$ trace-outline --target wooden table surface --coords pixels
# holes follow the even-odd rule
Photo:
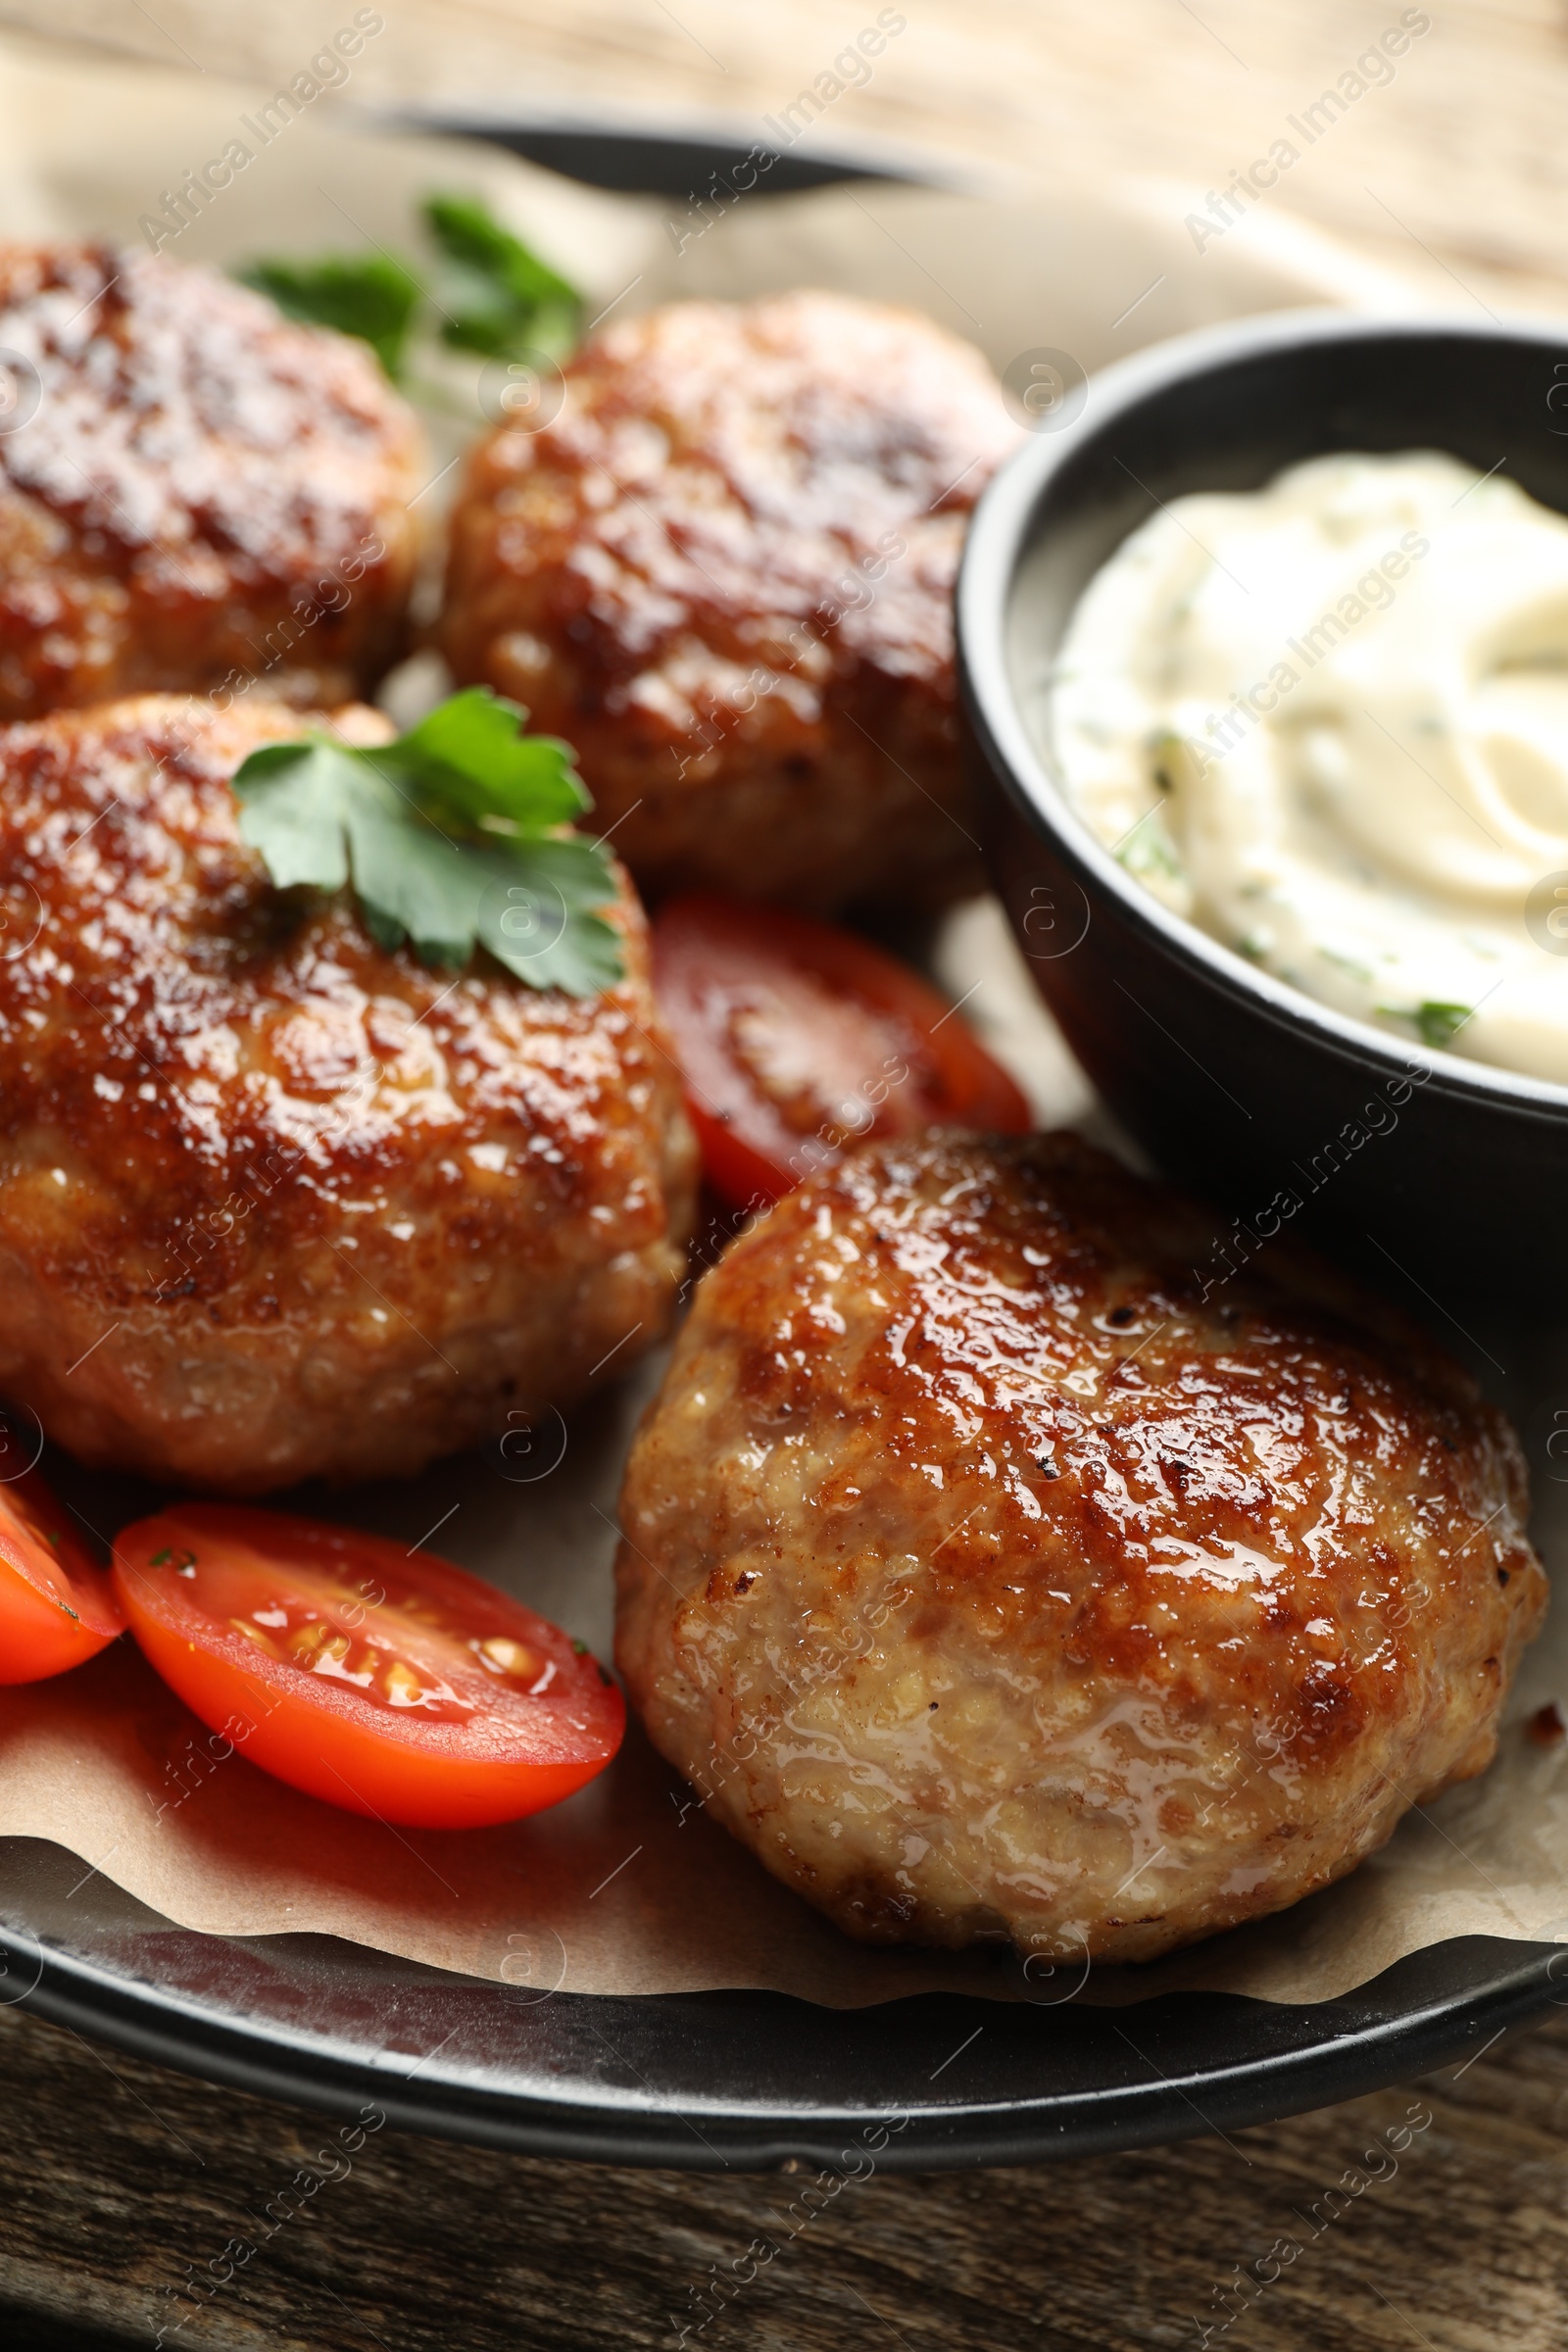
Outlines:
[[[868,2180],[846,2192],[699,2338],[692,2291],[769,2229],[778,2180],[568,2168],[380,2133],[210,2305],[169,2299],[324,2141],[319,2120],[164,2073],[0,2008],[0,2294],[21,2344],[140,2343],[183,2314],[176,2345],[452,2352],[670,2345],[787,2347],[1127,2349],[1239,2342],[1254,2352],[1353,2352],[1413,2344],[1453,2352],[1557,2352],[1568,2339],[1568,2016],[1506,2036],[1460,2071],[1229,2139],[1026,2171]],[[1402,14],[1398,0],[906,0],[906,28],[820,127],[823,145],[945,149],[968,170],[1017,178],[1042,162],[1219,187]],[[1386,260],[1424,246],[1466,288],[1564,295],[1568,39],[1562,0],[1434,0],[1432,27],[1291,177],[1291,209]],[[473,100],[586,118],[720,116],[750,135],[878,14],[870,0],[387,0],[385,31],[364,53],[357,97]],[[290,0],[245,10],[214,0],[34,0],[0,17],[32,29],[272,81],[295,71],[352,8]],[[1237,2266],[1279,2277],[1244,2298]]]
[[[844,153],[869,143],[951,155],[983,175],[1023,176],[1042,165],[1217,189],[1283,134],[1303,149],[1270,205],[1358,243],[1369,257],[1402,267],[1426,249],[1453,273],[1454,294],[1547,291],[1560,303],[1568,278],[1564,223],[1568,174],[1568,8],[1563,0],[1438,0],[1411,11],[1399,0],[901,0],[904,23],[863,86],[846,90],[812,126],[811,140]],[[384,27],[357,59],[347,100],[450,102],[587,119],[680,121],[718,114],[750,139],[877,19],[881,0],[384,0]],[[287,80],[354,11],[351,0],[0,0],[0,21],[105,44],[167,65]],[[1431,22],[1391,71],[1309,147],[1286,127],[1407,14]]]
[[[1165,2148],[1034,2169],[864,2180],[846,2187],[699,2335],[692,2292],[772,2233],[797,2184],[767,2177],[577,2169],[380,2132],[208,2303],[179,2298],[190,2267],[205,2269],[333,2136],[333,2125],[132,2062],[12,2010],[0,2010],[0,2296],[8,2343],[83,2351],[153,2340],[157,2324],[185,2323],[170,2346],[255,2352],[615,2352],[702,2345],[706,2352],[1115,2352],[1234,2343],[1249,2352],[1559,2352],[1568,2337],[1568,2017],[1507,2034],[1466,2065],[1278,2126]],[[1237,2267],[1270,2282],[1240,2292]]]

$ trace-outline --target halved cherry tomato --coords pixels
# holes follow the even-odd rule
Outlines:
[[[83,1662],[116,1639],[125,1626],[107,1574],[93,1564],[41,1475],[32,1470],[0,1487],[0,1684],[15,1685],[50,1678]]]
[[[210,1728],[269,1773],[335,1805],[405,1826],[474,1827],[519,1818],[562,1800],[597,1775],[619,1748],[625,1727],[623,1696],[579,1643],[496,1590],[433,1555],[357,1531],[259,1508],[198,1503],[173,1505],[123,1530],[114,1544],[114,1580],[136,1640],[158,1673]]]
[[[1032,1123],[1025,1098],[938,992],[898,959],[843,928],[777,908],[693,894],[666,903],[653,924],[655,993],[679,1057],[710,1184],[730,1206],[771,1202],[864,1136],[911,1133],[940,1123],[996,1131],[1024,1133]]]

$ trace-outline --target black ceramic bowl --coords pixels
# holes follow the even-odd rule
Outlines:
[[[1498,466],[1542,503],[1568,512],[1568,339],[1541,326],[1301,312],[1251,319],[1166,342],[1092,379],[1083,411],[1060,430],[1035,434],[991,484],[970,531],[956,601],[959,659],[970,744],[994,875],[1041,990],[1104,1099],[1164,1171],[1221,1200],[1240,1222],[1231,1256],[1282,1223],[1311,1230],[1397,1290],[1412,1282],[1441,1308],[1478,1295],[1509,1314],[1550,1315],[1568,1304],[1568,1088],[1416,1047],[1306,998],[1166,910],[1101,846],[1071,807],[1024,716],[1084,587],[1116,546],[1160,504],[1189,491],[1256,488],[1289,464],[1336,450],[1445,449],[1484,470]],[[1213,1271],[1221,1273],[1228,1227],[1219,1228]]]

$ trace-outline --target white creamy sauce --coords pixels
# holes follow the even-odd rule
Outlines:
[[[1099,837],[1166,905],[1312,997],[1408,1038],[1518,1071],[1568,1083],[1568,520],[1534,502],[1499,472],[1488,477],[1443,454],[1342,455],[1296,466],[1259,492],[1178,498],[1129,538],[1089,585],[1053,670],[1042,718],[1069,794]]]

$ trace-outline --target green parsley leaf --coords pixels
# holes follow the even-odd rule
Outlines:
[[[1128,871],[1142,880],[1153,876],[1178,880],[1182,874],[1182,867],[1173,843],[1158,813],[1158,804],[1149,809],[1117,847],[1114,854]]]
[[[389,255],[372,254],[329,255],[307,261],[264,259],[237,272],[243,282],[270,296],[288,318],[332,327],[370,343],[390,377],[397,378],[420,295],[418,282],[407,267]]]
[[[1459,1028],[1471,1017],[1474,1007],[1463,1004],[1425,1000],[1415,1010],[1412,1017],[1424,1043],[1436,1050],[1444,1050],[1448,1046]]]
[[[483,689],[470,689],[449,698],[377,758],[378,765],[408,769],[416,786],[441,807],[427,810],[438,820],[525,836],[571,821],[592,805],[574,769],[570,748],[558,739],[523,733],[526,712]]]
[[[335,328],[370,343],[392,379],[401,380],[433,336],[454,348],[502,358],[540,348],[555,359],[564,358],[576,340],[584,303],[574,287],[540,259],[476,198],[436,192],[422,205],[421,220],[438,252],[435,288],[428,294],[409,261],[385,251],[322,255],[308,259],[262,258],[237,272],[242,281],[270,296],[287,317]]]
[[[476,199],[439,192],[425,201],[424,221],[444,260],[436,297],[446,317],[441,332],[449,346],[500,357],[533,345],[564,351],[573,341],[583,303],[575,288],[541,260]]]
[[[455,694],[410,731],[384,747],[357,749],[320,735],[264,747],[246,758],[233,779],[243,837],[262,854],[274,887],[338,891],[352,883],[363,918],[376,943],[391,952],[407,940],[425,964],[465,967],[479,944],[526,985],[589,997],[620,980],[623,969],[618,935],[595,910],[614,899],[610,858],[602,847],[560,830],[590,804],[564,742],[524,735],[527,711],[480,687]]]

